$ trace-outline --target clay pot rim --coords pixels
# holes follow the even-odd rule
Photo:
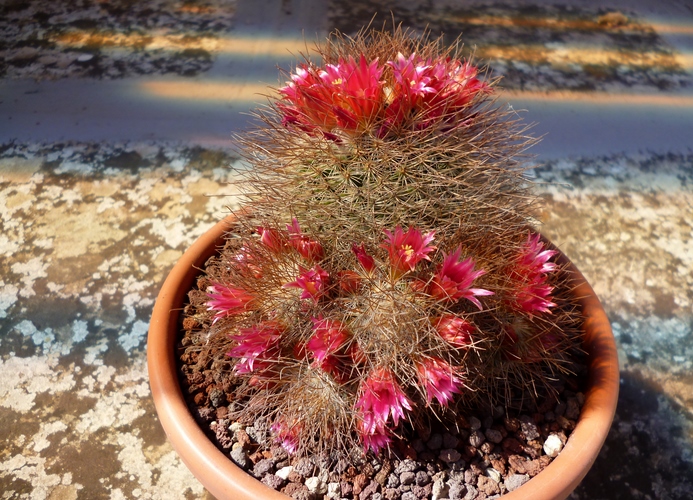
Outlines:
[[[174,348],[177,335],[177,321],[184,300],[205,262],[224,242],[224,234],[236,217],[230,215],[201,236],[184,254],[176,264],[165,281],[155,303],[148,334],[147,358],[151,392],[159,418],[167,436],[185,464],[204,486],[217,498],[261,498],[269,500],[287,500],[287,496],[265,485],[238,467],[210,441],[189,412],[179,384]],[[590,377],[581,416],[564,449],[543,471],[515,491],[503,495],[503,500],[545,500],[566,498],[586,475],[594,462],[606,438],[616,410],[619,388],[619,372],[616,345],[608,319],[592,288],[566,256],[560,253],[558,260],[566,264],[575,277],[575,294],[579,299],[585,318],[584,329],[586,333],[584,347],[590,355]]]

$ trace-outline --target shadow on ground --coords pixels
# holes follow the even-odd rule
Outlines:
[[[615,419],[603,449],[591,470],[572,496],[570,500],[663,499],[679,500],[690,499],[693,488],[693,446],[690,420],[684,417],[685,410],[667,398],[660,388],[640,376],[638,372],[624,372],[621,378],[620,396]]]

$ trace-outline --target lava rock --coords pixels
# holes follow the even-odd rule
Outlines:
[[[427,447],[431,450],[440,450],[443,444],[443,437],[441,434],[435,433],[434,435],[433,433],[427,443]]]
[[[266,474],[274,471],[275,466],[275,462],[271,459],[263,459],[258,461],[255,465],[253,469],[253,475],[256,477],[261,477]]]
[[[456,462],[460,460],[462,456],[461,456],[460,452],[455,449],[445,449],[440,452],[439,456],[440,460],[446,463],[452,463]]]
[[[521,486],[530,480],[530,476],[526,474],[512,474],[505,479],[505,485],[508,491],[513,491]]]
[[[410,471],[406,471],[406,472],[401,473],[399,477],[400,483],[402,485],[410,485],[414,483],[416,479],[416,475],[415,473]]]
[[[251,463],[249,459],[246,451],[240,446],[236,446],[231,450],[230,456],[233,462],[239,467],[244,470],[247,470]]]
[[[503,439],[503,436],[501,432],[497,430],[493,429],[487,429],[484,434],[485,434],[486,439],[491,442],[497,444],[501,443]]]
[[[477,429],[472,432],[469,438],[469,444],[477,448],[481,446],[485,440],[485,438],[484,433]]]

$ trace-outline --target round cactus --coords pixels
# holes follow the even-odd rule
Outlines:
[[[260,117],[262,126],[242,138],[246,160],[251,164],[243,186],[248,200],[220,255],[209,262],[199,291],[191,293],[192,313],[205,347],[214,345],[230,363],[236,385],[235,418],[245,421],[267,418],[273,437],[293,454],[331,449],[348,454],[355,444],[365,452],[385,449],[408,425],[457,414],[481,403],[512,405],[549,387],[555,376],[570,369],[570,355],[578,344],[578,320],[565,288],[569,285],[562,270],[552,261],[557,252],[544,243],[534,229],[536,202],[524,173],[527,160],[521,155],[532,141],[512,113],[492,100],[496,82],[437,40],[417,39],[399,28],[392,33],[365,32],[350,40],[336,34],[320,52],[320,64],[307,59],[293,71]]]

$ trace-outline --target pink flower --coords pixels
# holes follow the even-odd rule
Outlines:
[[[424,60],[413,52],[408,58],[400,53],[395,60],[387,63],[393,70],[395,85],[392,94],[392,101],[387,109],[388,125],[392,127],[412,117],[416,117],[415,127],[420,128],[429,127],[434,120],[443,118],[449,121],[460,111],[466,107],[478,93],[490,93],[490,87],[476,78],[477,68],[468,63],[453,59]]]
[[[289,234],[289,242],[293,248],[297,250],[300,255],[309,262],[320,261],[324,256],[324,252],[321,244],[302,233],[298,222],[296,218],[292,219],[292,223],[287,225],[287,229]]]
[[[245,374],[250,373],[256,370],[263,370],[267,368],[271,365],[272,360],[276,358],[277,346],[283,331],[279,324],[273,321],[265,321],[257,324],[249,328],[240,329],[238,333],[231,337],[238,343],[227,355],[231,357],[240,358],[235,365],[235,371],[239,374]]]
[[[260,241],[271,250],[274,252],[279,252],[283,249],[284,245],[284,240],[281,234],[278,230],[272,228],[258,227],[257,230],[260,237]]]
[[[398,85],[397,90],[410,101],[413,106],[415,98],[420,98],[436,90],[428,85],[432,81],[428,73],[430,66],[413,52],[407,59],[402,53],[398,53],[395,61],[388,61],[388,65],[392,67],[395,81]]]
[[[357,427],[362,440],[365,451],[371,450],[376,454],[378,454],[380,450],[388,446],[391,441],[391,438],[386,428],[379,428],[374,430],[369,433],[365,431],[363,422],[360,422]]]
[[[454,394],[460,393],[463,385],[462,381],[458,376],[452,366],[440,358],[427,358],[417,364],[417,371],[419,382],[424,388],[428,405],[432,402],[433,398],[437,399],[441,405],[447,406],[452,399]]]
[[[312,269],[308,270],[301,269],[301,273],[294,282],[288,283],[282,286],[288,288],[293,287],[303,289],[300,299],[313,299],[316,303],[326,292],[326,288],[329,283],[329,274],[317,265],[315,265]]]
[[[278,109],[284,114],[283,123],[287,125],[295,125],[309,133],[317,128],[328,136],[335,127],[350,132],[366,128],[378,113],[383,104],[381,75],[383,70],[376,59],[369,63],[362,54],[357,63],[353,58],[339,60],[337,64],[328,64],[321,70],[313,66],[305,66],[298,68],[288,84],[279,90],[284,102],[278,104]]]
[[[377,452],[379,448],[389,443],[388,421],[391,416],[394,427],[398,425],[399,421],[405,416],[404,410],[412,410],[411,404],[395,379],[393,373],[384,366],[371,371],[365,381],[361,383],[359,390],[360,396],[355,405],[361,417],[358,428],[365,446]]]
[[[245,274],[249,274],[258,279],[262,277],[262,269],[259,264],[258,259],[254,256],[249,248],[243,246],[233,258],[236,261],[238,269]]]
[[[358,273],[350,270],[345,270],[337,272],[339,287],[340,291],[346,294],[351,294],[356,293],[359,289],[361,285],[362,280]]]
[[[331,140],[338,140],[336,129],[352,134],[356,132],[369,130],[375,126],[378,135],[383,138],[390,130],[413,120],[411,124],[418,128],[428,127],[435,119],[446,118],[448,122],[479,93],[489,93],[491,87],[477,79],[477,69],[467,62],[451,59],[424,59],[415,53],[406,56],[399,52],[395,58],[381,66],[377,58],[369,62],[362,54],[357,61],[352,57],[342,58],[335,64],[327,64],[322,68],[307,64],[297,68],[286,86],[279,89],[282,100],[276,104],[282,116],[282,123],[286,126],[295,127],[312,135],[319,133]],[[392,78],[387,88],[383,74],[386,67],[391,68]]]
[[[372,119],[375,113],[382,104],[382,83],[380,79],[383,69],[378,63],[377,58],[369,63],[362,54],[358,63],[350,56],[348,60],[340,59],[337,65],[327,65],[324,71],[320,73],[321,79],[336,91],[332,94],[334,105],[333,110],[340,126],[346,129],[356,129],[359,125],[366,124]]]
[[[369,273],[375,269],[375,262],[373,257],[366,252],[364,244],[359,245],[353,244],[352,247],[352,251],[355,255],[357,259],[365,271]]]
[[[465,108],[478,93],[490,93],[491,89],[486,83],[476,79],[477,69],[466,61],[462,62],[458,60],[444,60],[440,59],[431,64],[432,87],[436,90],[428,96],[425,103],[428,120],[443,117],[452,118],[454,114]]]
[[[210,286],[207,293],[208,298],[207,305],[209,311],[217,311],[214,317],[213,323],[215,323],[220,319],[229,315],[241,314],[247,310],[254,298],[251,294],[240,288],[216,283]]]
[[[342,323],[335,320],[325,319],[321,318],[312,318],[313,328],[313,335],[307,343],[306,348],[311,351],[316,360],[321,363],[330,355],[336,352],[343,346],[349,335],[346,329]]]
[[[418,262],[425,259],[430,261],[428,254],[437,248],[436,247],[427,245],[434,239],[434,230],[423,236],[419,230],[411,228],[405,233],[400,226],[396,226],[394,233],[387,230],[384,231],[387,237],[385,241],[381,246],[388,251],[391,266],[397,271],[401,272],[412,271]]]
[[[285,419],[280,417],[271,425],[270,429],[276,439],[289,454],[293,454],[297,451],[299,442],[299,434],[301,431],[303,426],[299,422],[295,422],[292,424],[288,424]]]
[[[437,319],[434,324],[437,331],[442,338],[454,346],[465,348],[471,346],[473,342],[471,334],[474,330],[474,326],[469,322],[462,318],[450,314],[446,314]]]
[[[470,288],[474,280],[487,272],[483,270],[474,271],[474,262],[470,257],[461,262],[459,260],[461,252],[459,247],[455,252],[445,257],[442,266],[434,276],[429,286],[429,294],[438,300],[445,301],[456,301],[462,298],[466,298],[472,302],[481,310],[482,306],[476,296],[487,296],[495,294],[485,289],[475,288]]]
[[[550,308],[556,305],[551,299],[553,287],[548,284],[546,275],[556,269],[556,264],[548,261],[558,252],[551,250],[545,250],[538,233],[534,237],[530,234],[518,256],[516,265],[511,271],[510,276],[519,283],[514,298],[514,306],[530,314],[539,313],[551,313]]]

